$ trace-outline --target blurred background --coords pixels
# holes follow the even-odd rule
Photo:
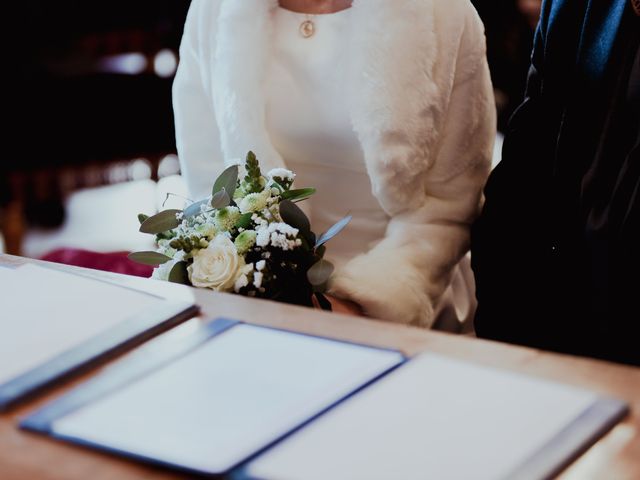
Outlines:
[[[8,80],[5,114],[9,126],[0,171],[0,251],[32,257],[145,275],[149,272],[129,265],[123,252],[150,247],[151,237],[137,233],[137,213],[154,214],[172,192],[167,205],[182,206],[185,188],[181,180],[175,148],[171,102],[171,87],[178,60],[178,48],[190,0],[90,0],[19,0],[5,10],[5,22],[10,32],[7,42]],[[489,59],[496,95],[500,131],[504,131],[509,117],[522,99],[534,31],[540,11],[540,0],[472,0],[486,26]],[[111,252],[110,257],[93,258],[88,252]],[[496,146],[496,163],[501,145],[500,134]]]

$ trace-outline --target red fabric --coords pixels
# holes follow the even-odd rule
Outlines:
[[[65,248],[52,251],[41,258],[43,260],[58,263],[106,271],[143,277],[150,277],[153,267],[139,264],[128,259],[127,256],[128,252],[119,252],[101,253],[78,249]]]

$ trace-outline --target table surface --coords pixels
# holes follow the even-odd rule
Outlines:
[[[46,265],[54,268],[111,280],[134,287],[164,291],[168,288],[176,294],[193,297],[202,309],[202,315],[189,322],[205,322],[216,317],[225,316],[251,322],[372,345],[399,349],[410,356],[427,350],[475,363],[562,382],[626,400],[631,405],[631,414],[560,475],[564,479],[640,479],[640,369],[596,360],[557,354],[473,338],[447,334],[367,319],[333,314],[311,309],[202,290],[133,277],[53,264]],[[19,419],[98,372],[100,367],[82,377],[51,390],[48,394],[0,416],[0,479],[48,480],[165,479],[187,478],[177,473],[59,442],[15,428]],[[17,266],[27,262],[45,264],[39,261],[0,254],[0,265]]]

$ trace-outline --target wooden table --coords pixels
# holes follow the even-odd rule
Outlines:
[[[303,332],[399,349],[409,356],[427,350],[477,363],[562,382],[624,399],[631,404],[631,414],[562,474],[562,479],[640,479],[640,369],[601,361],[556,354],[466,337],[457,336],[365,319],[332,314],[315,310],[161,283],[144,279],[53,264],[46,264],[54,268],[114,280],[125,285],[175,289],[182,294],[193,295],[204,314],[191,322],[206,321],[215,317],[224,316]],[[187,478],[178,474],[74,446],[16,429],[18,419],[81,382],[82,378],[51,391],[48,395],[0,417],[0,480],[43,480],[170,479]],[[0,254],[0,265],[13,266],[36,261]],[[95,370],[84,377],[95,375]]]

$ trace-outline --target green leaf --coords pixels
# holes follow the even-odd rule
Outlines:
[[[185,285],[191,285],[188,275],[187,268],[187,262],[181,261],[175,264],[172,268],[169,274],[168,279],[169,282],[182,284]]]
[[[141,264],[153,266],[155,267],[173,259],[163,254],[157,252],[151,251],[142,251],[140,252],[134,252],[129,254],[128,257],[131,260]]]
[[[348,215],[329,228],[325,233],[321,234],[316,243],[316,247],[321,246],[343,230],[350,221],[351,221],[352,217],[351,215]]]
[[[216,194],[224,189],[229,197],[232,198],[237,186],[238,174],[238,165],[232,165],[223,171],[219,177],[215,181],[212,191],[212,195],[214,198]]]
[[[280,215],[285,223],[299,230],[304,234],[310,231],[310,222],[302,210],[289,200],[282,200],[279,204]]]
[[[300,189],[285,191],[280,195],[282,199],[287,200],[294,202],[298,202],[306,199],[312,196],[316,192],[316,188],[304,188]]]
[[[189,218],[194,216],[200,214],[201,210],[201,206],[204,205],[208,204],[209,200],[210,199],[204,199],[197,202],[195,202],[188,206],[183,212],[184,218]]]
[[[216,209],[220,209],[229,206],[231,199],[225,188],[223,188],[212,196],[211,201],[211,206]]]
[[[181,221],[176,218],[176,214],[181,213],[181,210],[172,209],[161,212],[145,220],[140,227],[139,231],[143,233],[156,234],[164,232],[175,228],[180,225]]]
[[[284,192],[288,190],[280,183],[279,182],[272,179],[272,186],[274,186],[280,190],[280,192]]]
[[[251,219],[253,214],[250,212],[248,213],[242,214],[237,221],[235,225],[236,228],[241,228],[245,229],[249,227],[251,224]]]
[[[141,213],[137,215],[137,217],[140,224],[144,223],[149,217],[148,215]]]
[[[312,286],[317,286],[322,285],[326,283],[329,279],[334,270],[334,266],[326,260],[322,259],[317,262],[309,269],[307,273],[307,277]]]

